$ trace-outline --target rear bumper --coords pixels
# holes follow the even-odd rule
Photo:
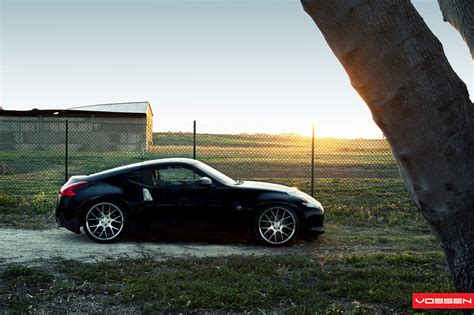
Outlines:
[[[56,206],[55,213],[56,221],[59,226],[67,228],[69,230],[79,234],[80,232],[81,221],[80,218],[80,205],[77,205],[71,197],[59,196]]]

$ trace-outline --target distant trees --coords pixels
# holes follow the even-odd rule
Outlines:
[[[334,53],[344,67],[350,78],[352,86],[356,89],[371,110],[374,120],[383,131],[391,147],[401,173],[414,201],[432,228],[445,253],[457,290],[463,292],[474,292],[474,108],[465,85],[452,69],[444,54],[441,44],[432,33],[409,0],[379,1],[344,0],[302,0],[304,9],[316,23]],[[459,30],[473,54],[472,25],[474,0],[438,0],[446,20]]]

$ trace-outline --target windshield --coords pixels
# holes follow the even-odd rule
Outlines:
[[[201,162],[199,162],[195,164],[199,169],[208,174],[219,181],[220,182],[227,185],[236,185],[237,183],[236,181],[226,175],[215,169]]]

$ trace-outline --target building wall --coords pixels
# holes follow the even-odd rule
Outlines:
[[[9,150],[16,151],[51,151],[64,150],[65,144],[66,118],[68,122],[68,147],[70,151],[90,151],[94,152],[107,151],[138,152],[146,151],[148,146],[148,135],[146,131],[147,120],[146,115],[142,118],[130,117],[117,117],[111,118],[95,117],[16,117],[0,116],[0,150],[5,151]]]

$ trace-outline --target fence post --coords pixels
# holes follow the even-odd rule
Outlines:
[[[313,121],[312,128],[312,139],[311,158],[311,196],[314,197],[314,169],[315,165],[314,161],[315,151],[315,124]]]
[[[193,159],[196,159],[196,120],[194,120],[193,125]]]
[[[68,121],[66,118],[65,125],[65,182],[67,182],[68,178]]]

